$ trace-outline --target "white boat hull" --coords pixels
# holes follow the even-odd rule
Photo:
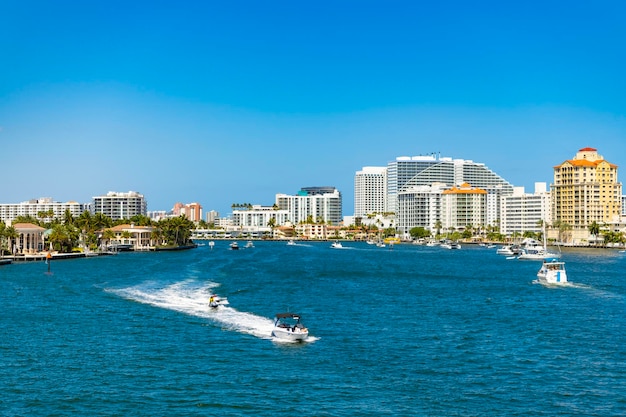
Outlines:
[[[305,340],[308,336],[308,330],[300,330],[296,328],[295,330],[287,328],[280,328],[276,327],[272,332],[272,336],[276,338],[285,340],[294,341],[301,341]]]
[[[560,284],[568,282],[567,275],[563,262],[544,262],[540,270],[538,271],[537,276],[541,283],[550,284]]]

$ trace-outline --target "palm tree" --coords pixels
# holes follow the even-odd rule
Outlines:
[[[107,229],[103,231],[101,238],[103,240],[108,244],[111,240],[115,238],[115,234],[111,229]]]
[[[594,244],[597,244],[597,235],[599,234],[600,230],[600,225],[595,221],[593,221],[589,226],[588,228],[590,233],[594,238]]]
[[[439,220],[437,220],[434,225],[436,232],[436,236],[439,236],[440,234],[440,232],[443,226],[442,227],[442,222]]]
[[[0,220],[0,256],[2,256],[3,255],[6,248],[6,241],[5,243],[6,238],[5,236],[6,230],[6,226],[4,222]]]
[[[95,231],[96,230],[101,230],[105,228],[111,227],[112,223],[112,219],[102,213],[96,213],[93,217],[93,222]]]
[[[194,223],[183,216],[160,220],[157,224],[156,227],[162,234],[167,243],[171,245],[180,246],[190,243],[191,230],[194,228]]]
[[[62,225],[55,225],[52,230],[48,238],[51,243],[53,247],[61,252],[67,252],[71,251],[71,239],[68,231],[66,227]],[[67,250],[69,247],[69,251]]]
[[[66,209],[64,215],[64,221],[63,219],[64,224],[68,225],[68,224],[70,225],[74,223],[74,218],[69,209]]]

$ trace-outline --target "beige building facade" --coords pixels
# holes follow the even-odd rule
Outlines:
[[[548,231],[548,237],[561,241],[567,244],[579,245],[588,243],[591,236],[589,226],[595,222],[601,227],[616,227],[620,224],[622,207],[622,185],[618,180],[618,166],[607,161],[601,156],[595,148],[587,147],[579,150],[574,157],[554,167],[554,181],[551,185],[551,199],[552,226]]]

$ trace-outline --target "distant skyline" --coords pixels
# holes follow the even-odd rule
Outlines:
[[[516,186],[532,193],[535,182],[552,183],[553,167],[574,156],[580,148],[592,147],[622,171],[626,166],[626,61],[622,52],[626,37],[626,2],[601,0],[594,2],[532,1],[516,4],[491,1],[466,2],[374,1],[261,2],[33,1],[0,4],[0,163],[2,175],[0,203],[15,203],[41,197],[84,203],[109,191],[136,191],[146,196],[149,210],[170,210],[176,202],[202,204],[204,212],[215,210],[226,217],[232,203],[273,204],[277,193],[294,194],[304,186],[335,186],[343,195],[343,215],[354,214],[354,174],[365,166],[385,166],[397,157],[433,154],[480,162]]]

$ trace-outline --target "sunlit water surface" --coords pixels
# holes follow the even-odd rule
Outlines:
[[[536,283],[537,261],[508,260],[491,249],[465,246],[459,251],[410,245],[380,248],[362,243],[344,243],[345,249],[332,249],[327,241],[290,246],[282,242],[255,242],[255,247],[231,252],[226,241],[217,241],[212,249],[207,245],[181,252],[131,253],[77,260],[53,261],[50,276],[44,263],[18,263],[0,267],[0,416],[100,415],[151,416],[163,415],[283,416],[480,416],[527,415],[592,416],[626,415],[626,255],[613,250],[564,252],[570,284],[548,287]],[[300,313],[311,335],[306,343],[277,343],[271,336],[274,314],[287,311]],[[214,311],[206,305],[212,291],[229,300],[230,305]]]

